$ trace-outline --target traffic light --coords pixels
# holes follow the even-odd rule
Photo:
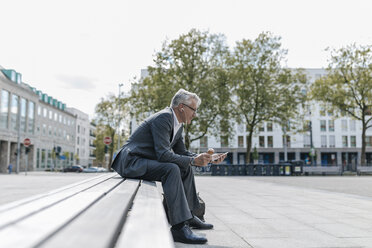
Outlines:
[[[25,154],[28,154],[30,150],[30,148],[29,147],[25,147]]]
[[[108,146],[106,144],[104,148],[104,153],[106,154],[108,151]]]
[[[58,147],[53,147],[53,150],[57,157],[58,156],[60,155],[62,150],[60,146],[56,146]]]
[[[57,157],[58,156],[60,155],[62,150],[60,146],[57,146],[56,153]]]

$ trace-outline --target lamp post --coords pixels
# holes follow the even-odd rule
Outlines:
[[[119,151],[120,147],[120,122],[121,118],[122,117],[118,116],[118,148],[117,148]],[[121,92],[120,90],[123,85],[123,83],[119,83],[119,88],[118,103],[118,112],[120,115],[120,106]]]

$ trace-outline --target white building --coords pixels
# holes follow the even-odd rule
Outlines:
[[[90,127],[91,127],[89,119],[89,115],[75,108],[68,108],[67,110],[76,117],[76,122],[75,129],[76,137],[74,141],[75,143],[75,163],[79,164],[80,165],[89,167],[90,164],[91,166],[90,155]]]
[[[73,162],[68,157],[73,157],[74,149],[75,125],[76,117],[65,110],[65,104],[50,96],[22,82],[21,74],[13,70],[0,67],[0,168],[0,172],[6,172],[7,165],[12,163],[14,171],[16,168],[17,154],[19,155],[19,170],[25,170],[27,158],[28,164],[28,170],[43,170],[55,168],[60,168],[71,164]],[[31,143],[27,157],[23,143],[24,138],[30,139]],[[62,154],[66,153],[66,159],[64,160],[55,155],[60,150]],[[20,141],[20,150],[19,154],[17,152],[18,140]]]
[[[361,122],[346,116],[337,117],[331,113],[326,113],[323,107],[320,103],[314,102],[306,108],[305,121],[311,122],[312,130],[313,146],[315,150],[315,163],[324,165],[345,164],[348,160],[348,163],[353,164],[360,163],[361,157],[361,137],[362,127]],[[230,141],[220,137],[208,135],[198,141],[193,142],[191,145],[192,150],[201,152],[206,151],[209,146],[213,148],[218,152],[230,152],[226,161],[228,163],[245,163],[247,140],[248,135],[244,124],[236,124],[234,136]],[[283,131],[280,125],[272,122],[267,122],[253,135],[252,148],[256,147],[259,154],[259,161],[266,163],[276,163],[284,159]],[[288,160],[301,160],[310,161],[310,131],[306,132],[288,133],[288,140],[287,150]],[[327,73],[325,69],[304,69],[311,83]],[[372,127],[367,132],[367,148],[366,153],[367,163],[372,163]],[[141,70],[141,76],[144,77],[148,75],[146,70]],[[132,127],[136,128],[136,123],[132,122]]]
[[[316,163],[323,165],[331,165],[348,163],[357,164],[361,159],[361,145],[362,123],[347,116],[337,117],[332,113],[326,112],[321,104],[313,101],[306,111],[305,116],[305,121],[311,122],[313,143],[316,155]],[[252,148],[256,147],[261,161],[268,163],[276,163],[284,159],[284,145],[283,132],[280,125],[272,122],[267,122],[253,135]],[[244,124],[235,124],[235,134],[228,144],[224,139],[211,136],[205,137],[199,141],[191,144],[193,149],[203,151],[208,147],[212,147],[221,152],[229,151],[231,153],[226,163],[244,163],[246,154],[246,140],[248,135]],[[310,130],[307,132],[288,133],[288,150],[288,160],[305,160],[310,162],[311,158],[309,155],[310,151]],[[306,69],[305,71],[311,83],[328,72],[323,69]],[[366,157],[368,163],[372,163],[372,128],[367,131],[367,144]]]
[[[89,135],[89,162],[88,166],[90,167],[94,165],[93,164],[96,158],[95,154],[96,146],[95,147],[94,142],[96,139],[96,126],[95,124],[91,122],[90,124]]]

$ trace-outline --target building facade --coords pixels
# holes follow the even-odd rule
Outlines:
[[[93,166],[97,166],[95,163],[96,157],[95,153],[96,147],[94,143],[96,139],[96,124],[92,122],[90,122],[89,139],[89,167]]]
[[[361,145],[362,123],[347,116],[337,116],[333,113],[327,112],[320,102],[310,102],[306,108],[302,110],[304,117],[304,121],[298,125],[311,126],[311,133],[310,129],[299,132],[295,132],[291,131],[287,132],[287,160],[303,160],[308,164],[312,163],[312,158],[314,158],[314,163],[325,166],[346,164],[353,166],[360,163],[361,159]],[[217,152],[229,152],[225,163],[244,164],[246,160],[246,152],[248,132],[244,123],[233,123],[235,132],[231,139],[226,139],[226,137],[217,137],[210,134],[191,144],[191,150],[198,152],[204,152],[210,147],[214,148]],[[266,163],[277,163],[285,160],[284,147],[284,133],[280,125],[272,122],[265,122],[258,128],[254,134],[252,142],[252,148],[256,147],[259,155],[259,162]],[[317,79],[327,74],[325,69],[305,69],[309,83],[313,83]],[[372,127],[367,132],[366,143],[367,141],[366,155],[367,163],[372,164]],[[314,152],[314,156],[310,156],[311,148],[311,138],[313,142]],[[147,70],[142,70],[141,73],[142,78],[148,75]],[[137,124],[134,120],[131,125],[135,128]],[[297,130],[301,128],[297,126]]]
[[[76,142],[78,133],[77,130],[81,122],[81,116],[88,116],[80,111],[79,115],[66,109],[66,105],[54,98],[22,82],[22,77],[20,73],[0,67],[0,173],[5,173],[9,164],[13,164],[13,171],[15,171],[17,166],[17,154],[19,157],[19,171],[24,171],[27,164],[28,170],[38,170],[59,169],[76,163]],[[89,145],[90,133],[90,129],[89,118],[84,125],[86,129],[86,158],[88,166],[90,150]],[[31,139],[31,144],[26,155],[26,147],[22,144],[25,138]],[[20,147],[20,152],[18,153],[18,143]]]
[[[75,142],[75,162],[80,165],[88,167],[91,163],[90,158],[90,123],[88,114],[86,114],[79,110],[75,108],[69,108],[66,110],[72,114],[72,115],[76,116],[76,122],[75,131],[76,135]]]

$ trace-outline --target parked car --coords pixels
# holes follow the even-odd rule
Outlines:
[[[83,169],[83,172],[90,173],[104,172],[108,172],[106,171],[108,170],[102,167],[91,167]]]
[[[79,165],[74,165],[76,166],[71,166],[67,167],[62,170],[64,172],[82,172],[84,168],[83,167]]]

